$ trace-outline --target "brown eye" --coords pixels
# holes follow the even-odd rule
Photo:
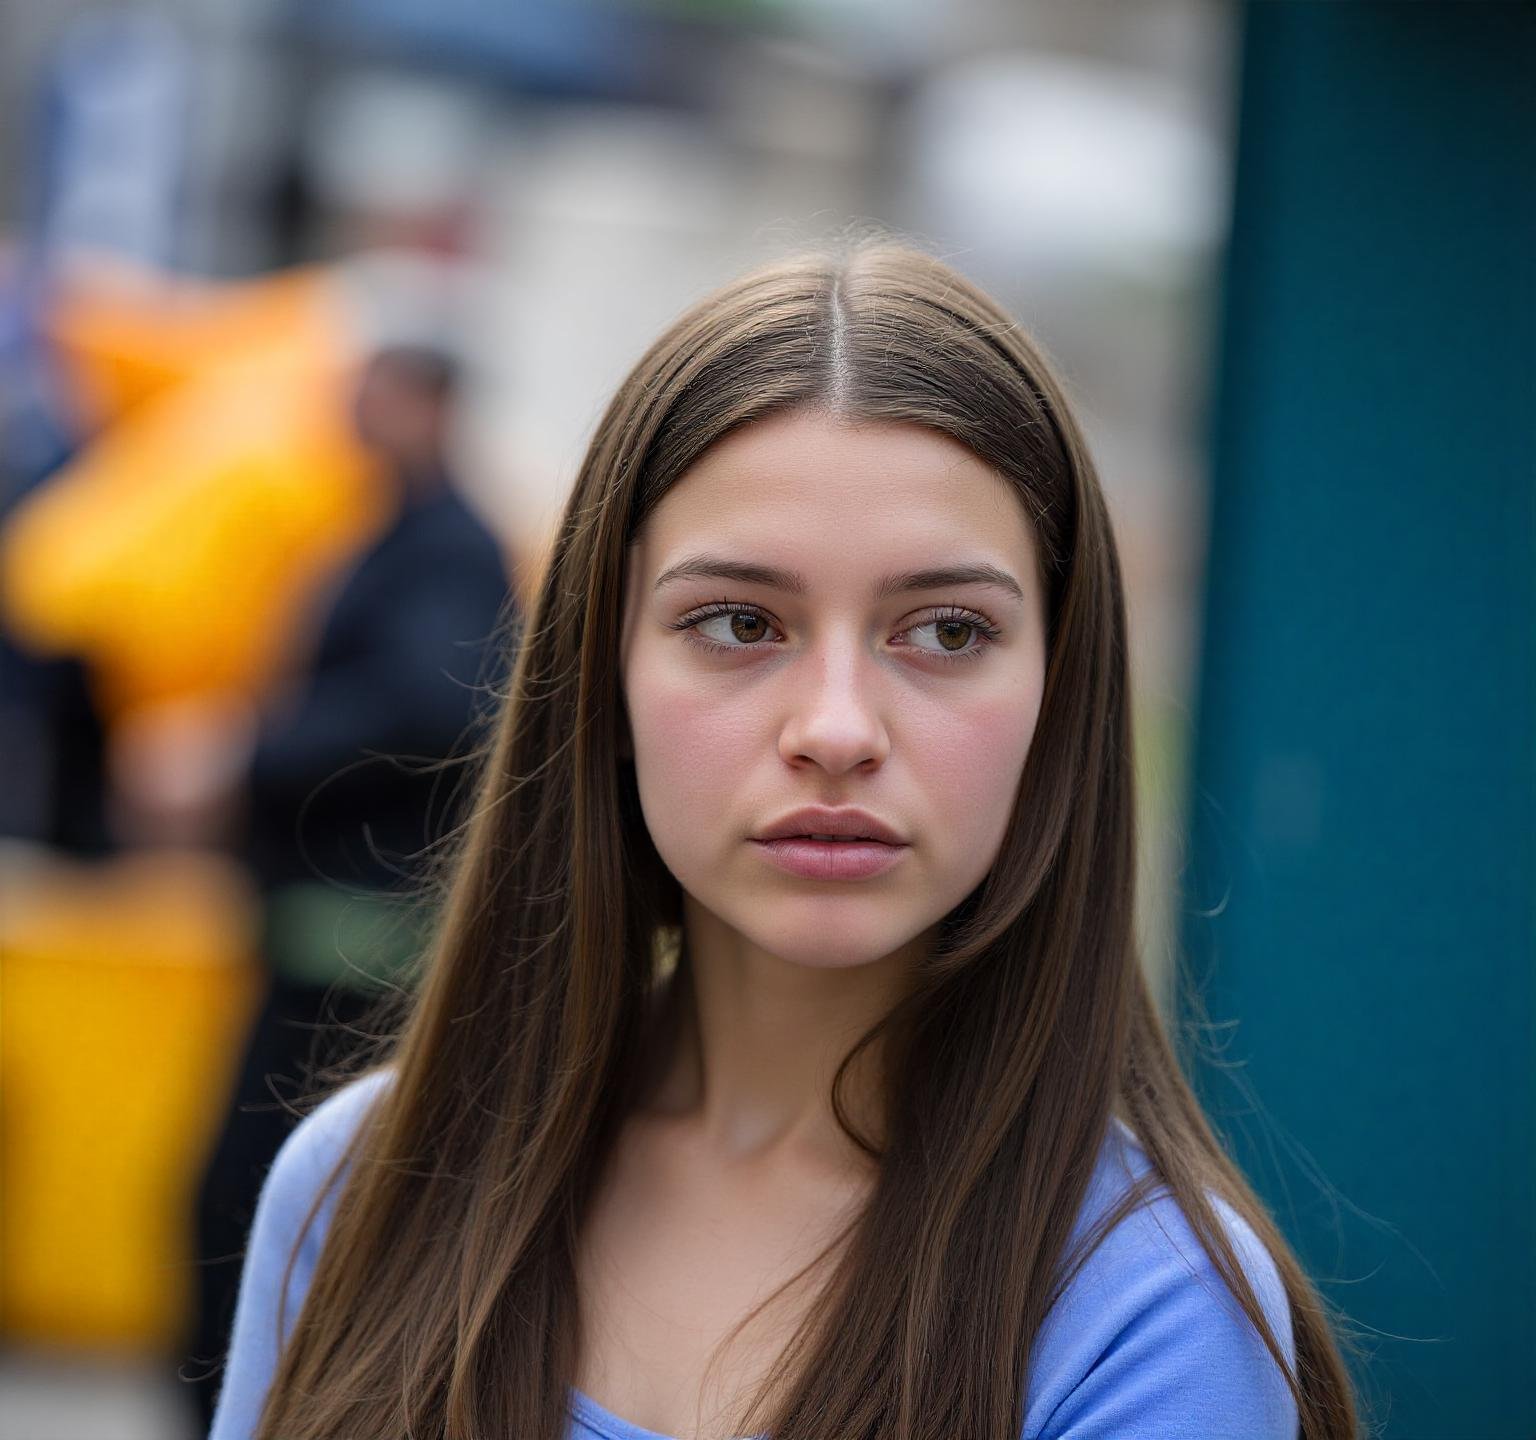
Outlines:
[[[953,620],[935,622],[936,632],[942,645],[946,650],[955,651],[964,649],[971,633],[976,628],[970,622]]]
[[[930,656],[944,659],[967,660],[979,658],[999,636],[999,630],[983,617],[973,612],[952,610],[934,616],[910,628],[907,634],[915,637],[931,630],[938,643],[936,648],[925,641],[915,641],[912,647]]]
[[[744,606],[721,602],[703,613],[688,616],[673,624],[673,628],[681,630],[690,642],[718,652],[765,648],[773,626],[764,613]]]
[[[745,643],[753,643],[761,639],[766,626],[761,616],[749,612],[737,611],[730,615],[731,631],[735,638]]]

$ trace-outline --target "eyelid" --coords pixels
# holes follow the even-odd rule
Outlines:
[[[693,607],[677,620],[669,623],[675,628],[680,629],[691,623],[715,614],[743,612],[757,614],[770,621],[774,618],[766,608],[754,602],[719,599]],[[974,607],[956,602],[934,602],[922,608],[930,613],[929,621],[912,623],[930,623],[932,619],[973,619],[980,625],[996,631],[1000,629],[988,614]],[[936,615],[931,612],[943,612]]]
[[[1002,636],[1001,628],[982,611],[953,602],[936,602],[924,608],[926,615],[902,626],[902,632],[935,623],[958,621],[971,625],[982,638],[982,643],[971,650],[952,652],[931,651],[916,647],[923,653],[943,659],[969,658],[988,648]],[[681,631],[693,631],[703,622],[723,614],[754,614],[773,626],[773,618],[765,608],[755,603],[722,599],[694,607],[677,620],[668,623],[670,628]],[[693,636],[699,643],[723,651],[747,651],[761,647],[757,645],[723,645],[700,636]]]

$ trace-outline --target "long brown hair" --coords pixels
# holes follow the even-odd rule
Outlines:
[[[1125,609],[1116,546],[1093,464],[1051,366],[1017,323],[949,266],[909,246],[878,238],[761,267],[695,305],[646,352],[612,400],[589,447],[527,615],[506,697],[445,879],[434,943],[386,1054],[394,1079],[353,1141],[331,1228],[265,1402],[260,1440],[411,1436],[413,1440],[560,1440],[581,1341],[574,1272],[581,1218],[627,1105],[643,1088],[657,1022],[687,965],[679,887],[649,841],[631,769],[620,757],[619,637],[626,549],[651,510],[707,448],[740,425],[793,407],[818,406],[850,418],[917,423],[956,438],[1012,484],[1034,527],[1047,590],[1047,672],[1040,716],[1002,846],[987,877],[946,919],[914,988],[845,1060],[832,1096],[849,1139],[878,1159],[877,1178],[825,1285],[754,1408],[776,1440],[1018,1439],[1033,1340],[1087,1248],[1065,1251],[1111,1120],[1128,1123],[1152,1164],[1145,1181],[1166,1185],[1288,1381],[1308,1440],[1356,1436],[1356,1409],[1329,1308],[1214,1135],[1181,1072],[1138,960],[1133,921],[1136,848]],[[1292,1372],[1215,1212],[1209,1194],[1229,1202],[1271,1252],[1292,1308],[1296,1365]],[[888,1054],[882,1145],[856,1131],[839,1097],[853,1055],[878,1039]],[[1149,1193],[1134,1185],[1088,1237],[1090,1247]]]

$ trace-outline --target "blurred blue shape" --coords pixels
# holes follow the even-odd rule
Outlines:
[[[64,396],[41,325],[56,262],[77,250],[104,252],[145,264],[167,266],[175,261],[185,165],[189,58],[178,30],[153,12],[129,9],[86,13],[69,25],[39,80],[23,148],[20,243],[10,272],[0,277],[0,515],[67,459],[75,444]]]
[[[320,7],[298,0],[288,10],[288,22],[311,37],[359,46],[418,65],[435,64],[511,85],[524,92],[560,97],[622,97],[646,92],[648,80],[661,63],[662,27],[646,14],[559,0],[336,0]]]
[[[73,439],[65,422],[56,381],[45,349],[39,339],[31,306],[21,284],[14,281],[0,288],[0,523],[15,503],[62,464],[73,451]]]
[[[179,32],[164,18],[145,10],[89,12],[72,23],[44,75],[29,175],[28,233],[47,254],[78,248],[100,249],[147,264],[164,265],[175,262],[186,158],[190,58]]]

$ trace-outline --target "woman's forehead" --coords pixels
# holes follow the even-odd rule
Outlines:
[[[1008,575],[1033,562],[1033,539],[1021,500],[1010,483],[961,444],[933,431],[910,424],[840,422],[813,414],[778,417],[742,428],[706,452],[663,497],[636,538],[634,558],[650,586],[684,573],[751,582],[793,591],[854,567],[868,571],[889,594],[892,575],[944,566],[988,565]]]
[[[745,424],[705,450],[662,501],[679,497],[687,485],[696,504],[709,503],[700,494],[749,487],[782,493],[803,485],[830,498],[842,491],[862,492],[865,487],[911,485],[942,497],[948,488],[987,478],[1003,483],[989,466],[958,440],[931,428],[906,422],[848,420],[819,410],[797,410]]]

